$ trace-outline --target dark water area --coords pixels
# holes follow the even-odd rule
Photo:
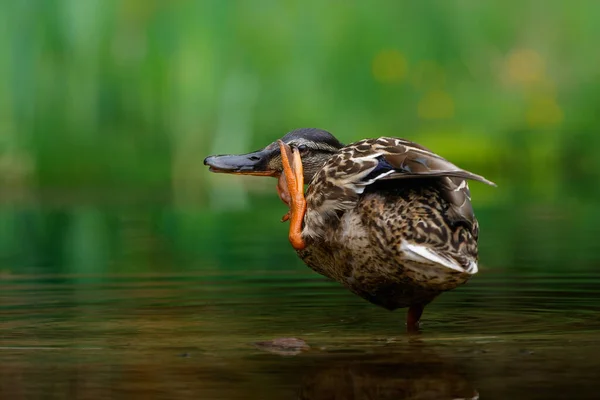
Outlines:
[[[426,309],[420,334],[410,336],[404,332],[404,310],[389,312],[367,303],[307,269],[295,268],[264,273],[116,274],[27,275],[5,274],[0,277],[0,397],[8,399],[188,398],[221,399],[531,399],[597,398],[600,387],[600,275],[594,273],[562,274],[512,274],[503,270],[483,271],[463,287],[441,296]],[[268,344],[278,338],[300,338],[308,345],[291,351]]]

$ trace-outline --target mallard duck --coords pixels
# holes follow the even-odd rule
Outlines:
[[[465,283],[478,271],[478,223],[474,215],[467,179],[495,186],[493,182],[456,166],[423,146],[404,139],[389,137],[362,140],[345,146],[330,133],[319,129],[305,128],[295,130],[260,150],[242,155],[218,155],[207,157],[204,162],[212,172],[278,177],[277,192],[289,210],[282,220],[290,220],[289,241],[301,259],[313,270],[340,283],[354,293],[372,303],[390,310],[408,307],[407,326],[409,330],[417,329],[424,307],[440,294]],[[305,195],[304,182],[309,183]]]

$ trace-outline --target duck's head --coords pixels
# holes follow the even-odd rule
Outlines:
[[[245,175],[270,176],[279,177],[282,171],[282,163],[280,149],[277,140],[262,149],[250,153],[238,155],[219,155],[209,156],[204,160],[204,164],[209,166],[211,172]],[[292,148],[297,148],[301,156],[304,174],[304,181],[309,182],[328,159],[339,151],[344,146],[333,135],[326,131],[314,128],[303,128],[288,132],[281,140]]]

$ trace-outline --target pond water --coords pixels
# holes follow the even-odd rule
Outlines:
[[[411,336],[404,332],[404,310],[388,312],[363,301],[307,269],[295,268],[260,273],[144,274],[0,275],[0,397],[10,399],[188,398],[219,399],[531,399],[597,398],[600,390],[600,274],[587,273],[564,275],[520,273],[517,277],[505,271],[484,271],[463,287],[441,296],[425,310],[421,333]],[[268,343],[276,338],[299,338],[308,345],[288,352]]]

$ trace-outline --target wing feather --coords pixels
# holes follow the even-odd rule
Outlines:
[[[449,218],[457,222],[462,221],[472,226],[475,221],[471,204],[469,188],[466,180],[474,180],[496,187],[494,183],[481,176],[460,168],[442,157],[422,146],[404,139],[385,137],[375,139],[365,139],[342,148],[339,153],[329,159],[315,177],[308,189],[306,196],[309,206],[305,217],[312,221],[306,226],[322,226],[328,216],[334,215],[338,212],[350,209],[356,205],[365,188],[380,180],[384,181],[422,178],[433,178],[450,205]]]

